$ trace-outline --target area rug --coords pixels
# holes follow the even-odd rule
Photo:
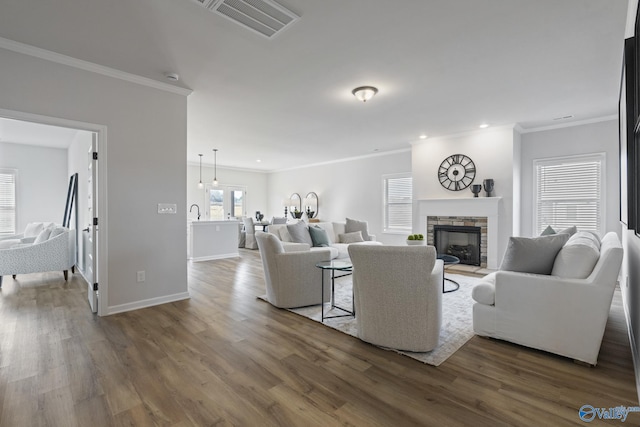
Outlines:
[[[447,273],[445,276],[461,284],[459,290],[442,294],[442,323],[438,348],[428,352],[410,352],[387,349],[407,356],[427,364],[438,366],[465,344],[474,335],[472,324],[472,309],[473,301],[471,297],[472,288],[481,279]],[[336,279],[336,305],[340,307],[351,308],[351,276]],[[348,317],[325,319],[324,325],[355,337],[357,336],[357,325],[354,317]],[[288,310],[292,312],[320,323],[321,319],[320,305]],[[344,314],[338,310],[330,310],[328,302],[325,306],[325,316]],[[445,289],[450,289],[452,285],[446,281]],[[266,295],[258,298],[266,301]]]

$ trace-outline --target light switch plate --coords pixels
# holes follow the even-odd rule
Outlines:
[[[159,203],[158,206],[158,214],[176,214],[177,212],[177,205],[175,204],[163,203]]]

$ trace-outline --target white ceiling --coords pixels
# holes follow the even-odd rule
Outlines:
[[[582,121],[616,114],[627,0],[325,0],[280,0],[281,4],[302,18],[274,39],[268,40],[200,6],[193,0],[62,0],[37,3],[13,0],[0,2],[0,36],[91,62],[162,81],[166,72],[177,72],[181,78],[177,84],[194,90],[188,99],[188,161],[198,162],[198,153],[206,154],[202,162],[213,163],[213,148],[218,148],[218,164],[224,166],[270,170],[406,148],[423,133],[432,137],[477,129],[482,122],[498,125],[518,123],[525,129],[558,124],[553,118],[572,115],[567,121]],[[366,105],[356,100],[350,90],[361,85],[375,85],[380,92]]]
[[[0,142],[41,146],[52,148],[68,148],[76,136],[81,131],[67,128],[34,123],[3,118],[0,117]]]

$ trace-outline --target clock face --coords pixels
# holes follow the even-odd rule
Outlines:
[[[448,156],[441,164],[438,173],[438,178],[441,185],[445,188],[452,191],[459,191],[468,187],[474,180],[476,172],[475,164],[470,158],[465,155],[459,154]]]

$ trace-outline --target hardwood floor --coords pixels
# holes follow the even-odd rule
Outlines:
[[[225,425],[248,426],[480,426],[585,425],[578,417],[578,409],[585,404],[606,408],[638,405],[634,376],[620,294],[616,293],[597,368],[584,367],[564,358],[502,342],[475,337],[439,367],[425,365],[407,357],[378,348],[256,299],[265,290],[258,251],[242,250],[242,258],[189,264],[189,300],[102,318],[90,314],[84,285],[77,274],[66,283],[59,272],[5,278],[0,295],[0,426],[186,426]],[[640,425],[640,413],[631,413],[625,424]],[[601,425],[597,418],[589,425]]]

